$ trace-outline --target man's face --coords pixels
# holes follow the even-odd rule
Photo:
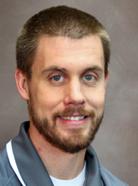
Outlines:
[[[88,146],[93,138],[102,120],[105,97],[106,78],[104,72],[104,56],[101,42],[99,36],[89,36],[82,39],[72,39],[65,37],[48,37],[44,36],[40,38],[34,61],[32,68],[32,78],[28,82],[29,97],[28,104],[31,122],[31,125],[36,127],[36,128],[43,136],[46,140],[56,147],[66,152],[75,153]]]

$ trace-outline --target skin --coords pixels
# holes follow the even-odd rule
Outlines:
[[[94,112],[94,119],[100,118],[103,114],[105,98],[105,93],[108,75],[105,76],[104,69],[104,57],[102,45],[99,37],[94,35],[79,39],[73,39],[65,37],[50,37],[42,36],[39,41],[32,68],[32,77],[30,81],[18,68],[16,71],[15,76],[17,87],[22,98],[32,104],[36,111],[39,118],[43,118],[47,117],[50,125],[55,125],[55,133],[59,135],[63,140],[70,141],[74,145],[85,140],[89,134],[90,129],[95,127],[91,117],[87,117],[87,119],[82,119],[78,121],[57,117],[54,124],[52,117],[57,111],[62,113],[67,108],[82,107],[89,112]],[[79,174],[83,167],[86,148],[74,153],[70,153],[66,152],[52,144],[37,130],[30,115],[30,123],[29,134],[30,138],[48,171],[50,175],[63,179],[69,179],[73,178]],[[79,115],[78,111],[73,111],[75,112],[68,116],[77,116]]]

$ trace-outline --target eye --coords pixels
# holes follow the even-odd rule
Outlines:
[[[85,74],[83,78],[85,81],[92,81],[96,80],[96,77],[92,74]]]
[[[53,86],[59,86],[64,84],[65,82],[65,78],[63,74],[58,73],[54,73],[50,75],[48,79],[49,79],[49,83]]]
[[[97,79],[96,75],[89,73],[91,74],[85,74],[83,77],[83,81],[87,84],[91,84],[89,85],[96,83]]]
[[[51,78],[51,80],[56,81],[61,81],[59,82],[63,81],[63,76],[59,75],[53,75]]]

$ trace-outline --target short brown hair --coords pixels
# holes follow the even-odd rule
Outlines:
[[[31,69],[33,62],[34,55],[36,50],[38,41],[40,37],[40,36],[45,35],[52,37],[53,36],[64,36],[76,39],[78,39],[91,35],[98,35],[101,39],[101,40],[103,47],[104,54],[105,68],[105,73],[106,75],[108,71],[108,67],[110,56],[110,41],[109,36],[102,24],[93,16],[80,10],[73,8],[65,6],[59,6],[55,7],[52,7],[48,9],[43,10],[31,17],[25,24],[17,40],[16,50],[17,68],[19,68],[22,72],[26,74],[28,78],[31,78]]]

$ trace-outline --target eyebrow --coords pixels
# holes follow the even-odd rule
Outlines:
[[[47,68],[42,71],[42,75],[45,74],[46,74],[53,71],[58,71],[64,73],[68,73],[68,72],[65,68],[59,67],[55,65],[53,66],[49,66],[51,67]],[[96,65],[95,66],[89,67],[83,70],[82,74],[83,72],[83,74],[89,71],[93,71],[98,73],[101,74],[105,71],[100,67]]]
[[[45,74],[52,71],[58,71],[64,73],[68,71],[64,68],[61,68],[57,66],[52,66],[48,68],[47,68],[42,71],[42,74]]]
[[[102,74],[104,71],[105,70],[100,67],[95,65],[96,66],[86,68],[83,73],[85,73],[89,71],[98,72],[96,73]]]

